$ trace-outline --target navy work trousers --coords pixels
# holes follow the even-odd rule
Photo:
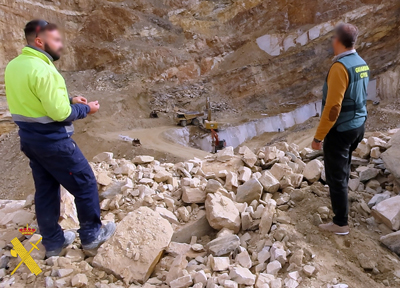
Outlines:
[[[80,227],[78,231],[83,245],[88,244],[94,240],[98,235],[101,226],[99,200],[97,184],[94,174],[88,162],[74,141],[70,138],[54,142],[42,143],[24,143],[21,139],[21,150],[30,160],[30,164],[35,184],[35,207],[38,224],[41,234],[43,238],[42,242],[47,251],[55,250],[63,245],[64,241],[64,234],[58,222],[60,215],[60,185],[66,188],[75,198],[75,203],[77,210]]]

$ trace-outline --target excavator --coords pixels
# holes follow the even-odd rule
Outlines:
[[[212,153],[217,153],[218,150],[220,150],[224,149],[226,145],[226,141],[224,140],[219,140],[219,137],[217,132],[218,130],[218,122],[214,121],[212,121],[212,114],[211,107],[209,99],[209,97],[207,97],[206,107],[207,113],[207,118],[204,122],[204,128],[210,131],[211,132],[212,146]]]

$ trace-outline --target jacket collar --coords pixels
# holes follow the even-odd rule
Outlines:
[[[22,49],[22,53],[24,54],[28,54],[33,55],[39,58],[40,58],[49,64],[52,64],[53,59],[52,56],[45,51],[33,46],[29,45],[27,45]]]
[[[351,54],[357,53],[355,49],[351,49],[353,50],[349,50],[337,55],[333,58],[333,62],[335,62],[342,58]]]

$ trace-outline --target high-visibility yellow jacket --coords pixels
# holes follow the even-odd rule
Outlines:
[[[65,80],[55,67],[52,62],[51,56],[37,48],[27,46],[22,49],[22,53],[7,65],[5,73],[5,83],[8,105],[14,121],[19,127],[21,140],[26,141],[54,141],[70,137],[73,133],[73,128],[72,121],[84,118],[90,110],[89,106],[82,104],[77,104],[71,105],[66,87]]]

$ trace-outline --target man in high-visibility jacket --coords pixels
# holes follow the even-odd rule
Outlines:
[[[366,100],[367,96],[367,89],[370,73],[369,68],[366,63],[358,54],[355,49],[355,45],[359,30],[352,24],[341,24],[336,27],[332,41],[335,57],[325,82],[323,89],[322,112],[321,119],[312,143],[313,149],[320,150],[324,139],[323,145],[326,180],[329,187],[332,206],[334,214],[333,222],[319,225],[321,229],[340,235],[345,235],[349,234],[348,217],[348,185],[352,153],[363,139],[367,114]]]
[[[71,138],[73,131],[73,121],[84,118],[89,114],[96,113],[100,107],[97,101],[88,103],[84,97],[69,98],[64,79],[52,63],[61,57],[63,46],[62,39],[56,25],[47,22],[43,20],[33,20],[27,24],[24,31],[28,45],[22,49],[22,53],[8,64],[5,73],[6,94],[9,107],[14,122],[18,125],[22,151],[29,158],[35,185],[35,209],[39,228],[42,235],[47,257],[59,255],[63,249],[74,241],[76,235],[71,231],[63,232],[58,222],[60,215],[60,184],[66,188],[74,197],[80,223],[79,233],[83,249],[90,250],[96,249],[115,232],[115,223],[110,223],[102,227],[100,219],[100,211],[97,184],[94,174],[88,162],[76,144]]]

